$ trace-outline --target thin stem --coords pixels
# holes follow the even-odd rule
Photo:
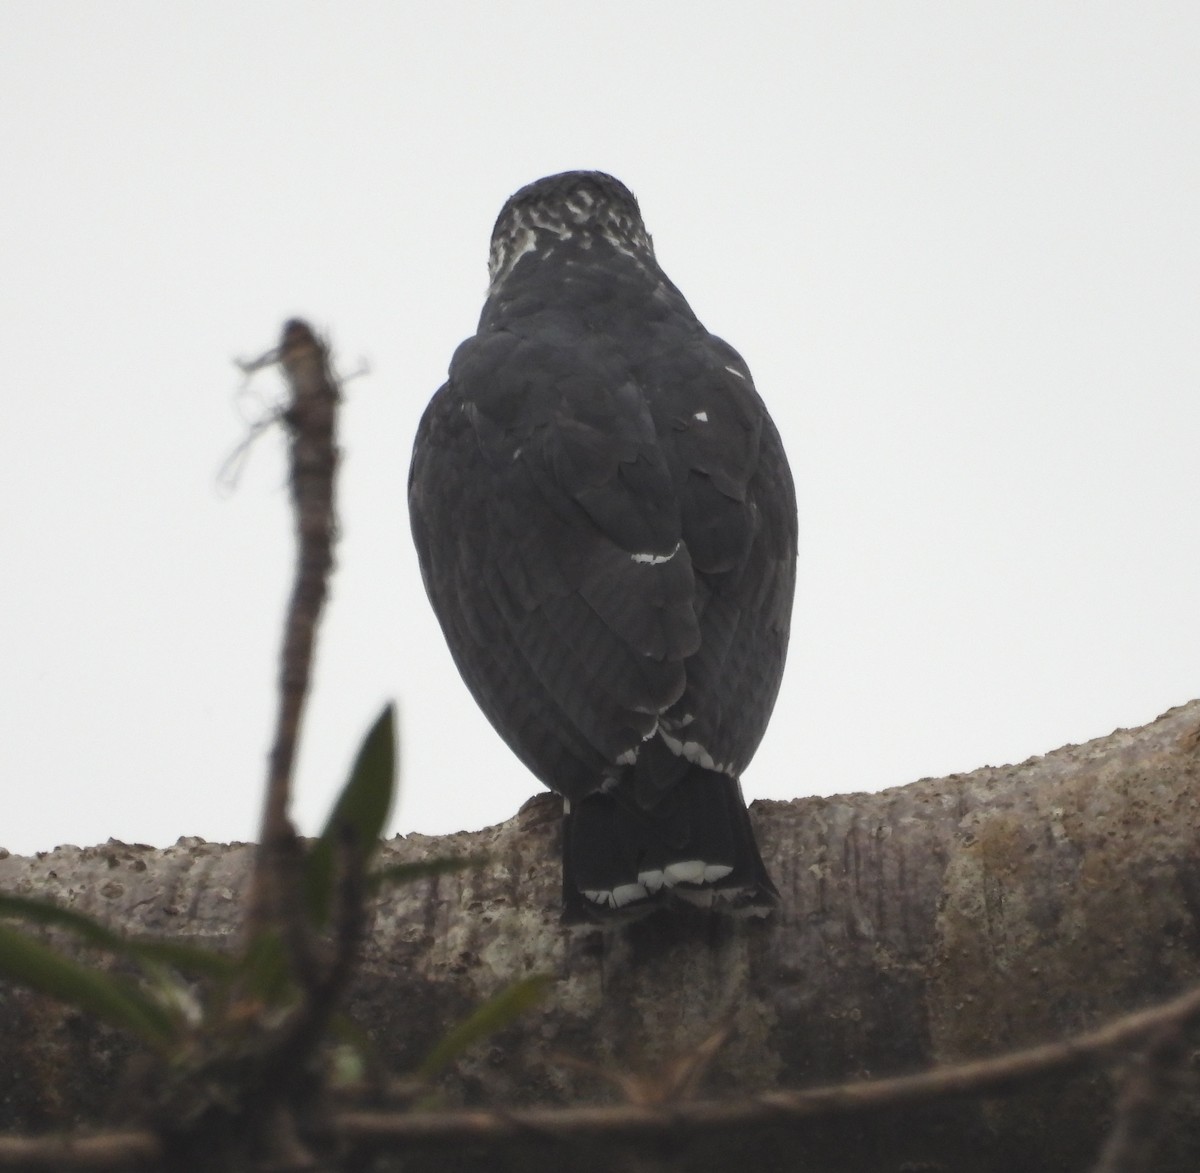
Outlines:
[[[294,871],[295,833],[288,814],[292,776],[304,709],[311,680],[316,631],[326,597],[336,531],[334,487],[337,464],[336,417],[340,391],[330,365],[327,349],[304,321],[286,322],[277,355],[291,392],[291,404],[282,416],[290,432],[291,491],[297,535],[297,567],[285,624],[281,660],[278,714],[270,757],[266,797],[246,925],[248,939],[271,923],[287,924],[287,876]]]

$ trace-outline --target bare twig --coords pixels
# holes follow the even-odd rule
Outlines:
[[[1091,1173],[1143,1173],[1152,1168],[1153,1151],[1161,1129],[1163,1117],[1171,1099],[1176,1075],[1186,1056],[1186,1022],[1172,1019],[1154,1033],[1144,1051],[1132,1061],[1117,1102],[1117,1118]]]
[[[341,1111],[330,1117],[331,1135],[358,1148],[401,1150],[419,1148],[458,1147],[468,1144],[593,1139],[604,1142],[662,1139],[678,1133],[693,1137],[832,1116],[861,1114],[955,1098],[998,1095],[1047,1077],[1099,1065],[1149,1038],[1182,1040],[1182,1033],[1200,1019],[1199,986],[1166,1003],[1116,1019],[1092,1031],[1061,1042],[897,1078],[844,1084],[802,1091],[768,1093],[737,1101],[683,1101],[665,1105],[626,1105],[491,1111],[452,1111],[421,1113]],[[112,1133],[77,1140],[0,1137],[0,1168],[110,1168],[154,1161],[162,1152],[153,1132]]]
[[[281,413],[279,410],[272,410],[260,418],[255,420],[249,424],[247,433],[222,463],[217,472],[217,485],[222,492],[231,492],[236,488],[253,444],[271,427],[279,421]]]
[[[590,1137],[606,1141],[660,1138],[681,1132],[689,1136],[737,1131],[749,1127],[830,1116],[865,1113],[912,1104],[970,1096],[995,1095],[1048,1076],[1064,1074],[1103,1062],[1108,1053],[1125,1049],[1168,1027],[1178,1032],[1200,1019],[1200,987],[1173,1000],[1123,1017],[1074,1038],[985,1059],[886,1080],[856,1082],[803,1091],[768,1093],[744,1100],[682,1102],[667,1106],[632,1105],[514,1110],[506,1112],[460,1111],[418,1114],[343,1112],[333,1118],[334,1129],[346,1141],[372,1147],[433,1147],[515,1139],[523,1141]]]
[[[659,1063],[653,1071],[628,1072],[617,1068],[586,1062],[565,1054],[553,1056],[555,1064],[596,1076],[617,1088],[628,1103],[642,1105],[663,1105],[692,1098],[713,1060],[727,1041],[732,1031],[732,1025],[727,1021],[695,1047]]]
[[[297,849],[288,811],[291,780],[302,717],[310,681],[316,629],[326,596],[335,534],[334,485],[337,456],[335,427],[339,388],[331,369],[327,350],[306,323],[294,319],[285,325],[278,355],[293,398],[283,417],[291,436],[291,486],[298,540],[297,572],[286,621],[281,661],[280,700],[257,858],[246,922],[246,936],[250,937],[270,923],[287,924],[290,920],[281,889],[284,874],[294,869]]]
[[[256,410],[252,413],[243,410],[242,414],[247,427],[247,433],[223,461],[217,473],[217,484],[222,491],[231,491],[236,488],[251,448],[263,434],[278,423],[286,410],[286,405],[281,402],[268,402],[255,392],[253,397]],[[235,359],[235,364],[245,376],[234,401],[238,406],[251,397],[251,385],[255,375],[265,369],[279,365],[280,351],[278,347],[274,347],[255,359]]]
[[[158,1138],[148,1130],[106,1132],[93,1136],[62,1137],[54,1136],[31,1138],[7,1136],[0,1137],[0,1168],[53,1169],[83,1170],[124,1168],[153,1163],[163,1160],[165,1150]]]

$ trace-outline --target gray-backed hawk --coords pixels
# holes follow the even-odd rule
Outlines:
[[[409,480],[411,522],[426,588],[460,673],[492,725],[535,776],[564,797],[563,868],[565,914],[569,921],[633,913],[678,899],[731,911],[766,912],[778,899],[756,845],[738,781],[762,738],[778,692],[786,653],[795,574],[797,523],[793,483],[779,436],[739,354],[705,329],[658,265],[635,198],[618,180],[599,172],[570,172],[541,179],[512,195],[501,211],[491,241],[489,290],[477,333],[460,346],[418,429]]]

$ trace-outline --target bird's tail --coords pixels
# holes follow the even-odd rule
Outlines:
[[[564,805],[563,846],[563,901],[565,921],[574,922],[632,918],[665,904],[682,902],[734,914],[766,916],[780,899],[763,863],[737,779],[693,764],[684,776],[651,806],[642,805],[622,785]]]

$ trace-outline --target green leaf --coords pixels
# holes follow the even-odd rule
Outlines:
[[[391,702],[384,708],[363,740],[349,778],[330,817],[321,838],[335,838],[349,828],[353,833],[356,844],[364,851],[364,862],[375,850],[388,818],[394,796],[396,771],[395,707]]]
[[[0,975],[87,1012],[111,1024],[131,1030],[150,1042],[163,1043],[171,1040],[179,1031],[175,1020],[164,1008],[129,983],[116,976],[102,973],[63,956],[51,948],[13,929],[0,925]]]
[[[377,846],[389,814],[395,791],[396,757],[394,704],[388,703],[362,742],[349,778],[338,799],[322,834],[306,858],[304,879],[306,899],[312,923],[322,929],[328,922],[332,903],[337,860],[348,859],[351,866],[364,871]]]
[[[154,941],[125,941],[125,947],[132,957],[171,966],[183,973],[194,974],[215,978],[228,978],[234,973],[235,965],[233,958],[216,951],[174,942]]]
[[[72,910],[66,909],[45,900],[0,893],[0,916],[19,918],[39,924],[66,928],[78,934],[90,943],[110,948],[118,948],[124,945],[124,940],[97,920]]]
[[[418,1068],[418,1076],[426,1080],[434,1077],[471,1045],[500,1030],[543,998],[551,982],[550,976],[536,975],[511,985],[486,1002],[446,1035],[433,1049]]]
[[[47,926],[65,929],[75,933],[90,945],[106,949],[123,956],[169,965],[185,972],[217,977],[229,975],[233,966],[231,959],[213,951],[171,942],[131,940],[115,932],[91,917],[43,900],[0,893],[0,916],[12,917]]]
[[[292,1000],[296,993],[292,980],[288,954],[281,934],[276,930],[268,930],[260,933],[251,940],[239,962],[239,969],[244,979],[247,990],[268,1005],[277,1006]]]
[[[481,866],[486,862],[487,857],[482,855],[455,857],[441,857],[427,860],[393,864],[378,870],[369,877],[370,892],[374,893],[385,886],[411,883],[421,879],[448,874]]]

